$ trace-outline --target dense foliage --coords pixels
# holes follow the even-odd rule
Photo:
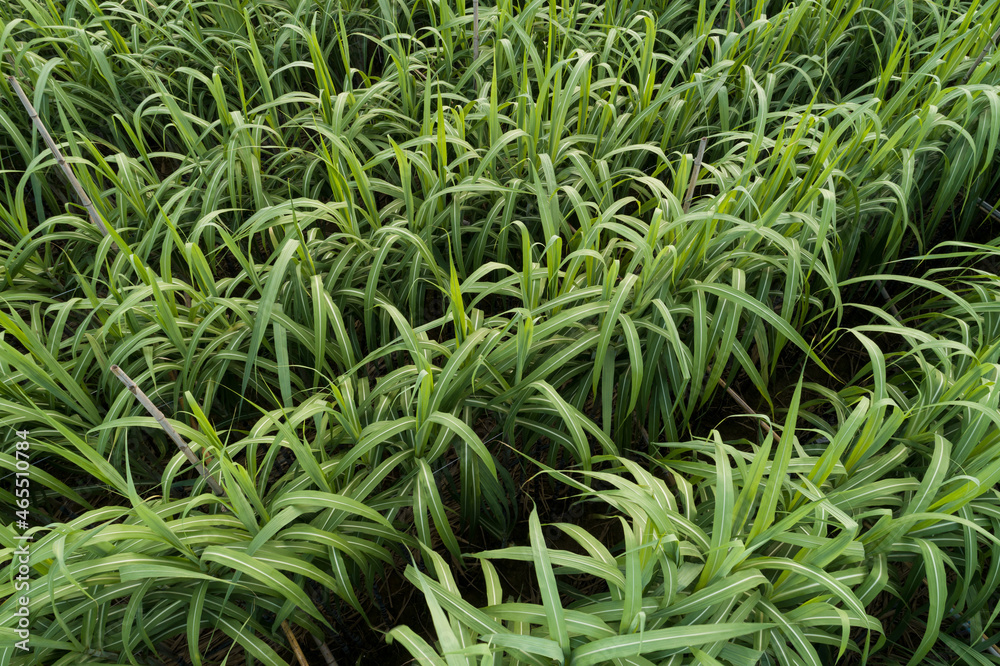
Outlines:
[[[1,0],[0,80],[0,468],[0,664],[295,664],[289,633],[315,663],[526,664],[1000,664],[1000,281],[996,153],[1000,124],[1000,0],[645,1],[287,0]],[[16,650],[14,434],[26,429],[31,443],[31,653]],[[163,412],[225,491],[218,497],[112,371],[119,365]],[[20,85],[101,218],[93,223],[16,94]]]

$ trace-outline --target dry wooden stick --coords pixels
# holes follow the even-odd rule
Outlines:
[[[104,236],[108,236],[108,229],[67,162],[18,82],[13,76],[7,76],[8,80],[38,131],[59,165],[65,177],[75,191],[83,206],[87,211],[92,222]]]
[[[995,221],[1000,221],[1000,213],[998,211],[996,206],[991,207],[983,199],[976,199],[976,202],[979,209]]]
[[[741,28],[745,30],[746,26],[741,16],[738,11],[734,8],[733,9],[733,10],[740,24]]]
[[[875,282],[882,296],[886,301],[889,308],[894,317],[898,320],[900,316],[899,311],[893,303],[891,298],[881,280],[876,279]]]
[[[1000,27],[991,37],[990,40],[974,62],[967,75],[963,83],[967,84],[971,78],[971,77],[988,52],[991,46],[994,46],[1000,37]]]
[[[473,0],[473,57],[475,60],[478,56],[479,46],[479,0]]]
[[[696,156],[691,174],[688,188],[683,206],[683,212],[686,213],[690,205],[697,179],[702,163],[707,143],[707,137],[703,137],[700,141],[698,151]]]
[[[725,389],[747,415],[755,416],[759,413],[753,409],[747,402],[720,377],[718,380],[718,384]],[[766,421],[760,421],[761,425],[772,435],[776,442],[780,442],[780,437],[770,426]],[[711,373],[711,366],[708,366],[708,372]]]
[[[301,666],[309,666],[298,642],[291,630],[287,620],[284,620],[281,625],[282,628],[300,665]]]
[[[220,484],[215,480],[201,463],[196,455],[166,419],[162,412],[156,407],[128,375],[118,365],[111,365],[111,371],[139,401],[152,416],[206,481],[209,486],[216,495],[223,496],[224,492]]]
[[[326,666],[338,666],[337,662],[326,644],[317,638],[313,637],[316,644],[326,662]]]

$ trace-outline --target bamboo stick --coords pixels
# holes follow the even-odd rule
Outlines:
[[[46,145],[55,158],[65,177],[75,191],[83,206],[87,211],[92,223],[96,226],[103,236],[108,236],[108,228],[88,196],[58,147],[42,122],[37,112],[27,97],[17,80],[12,76],[7,76],[8,81],[14,89],[19,99]]]
[[[223,496],[224,492],[221,486],[210,474],[189,446],[169,423],[163,414],[149,399],[128,375],[118,365],[111,365],[111,371],[139,401],[143,406],[154,418],[161,427],[206,481],[210,488],[216,495]]]
[[[697,178],[701,168],[708,138],[704,136],[700,141],[698,150],[690,176],[689,184],[683,205],[683,212],[686,213],[689,208],[696,184]]]
[[[291,630],[287,620],[282,622],[281,626],[288,640],[300,666],[309,666],[307,661],[296,638]]]
[[[333,655],[326,644],[320,640],[314,637],[314,640],[326,662],[326,666],[339,666]]]
[[[747,415],[755,416],[759,413],[752,409],[746,401],[720,377],[718,380],[718,384],[723,387]],[[767,421],[761,420],[760,423],[767,432],[773,437],[775,441],[780,443],[780,437],[770,426]]]
[[[991,46],[994,46],[1000,37],[1000,29],[998,29],[991,37],[989,41],[979,55],[968,72],[963,84],[967,84],[978,67],[988,52]]]
[[[473,59],[478,58],[479,46],[479,0],[473,0]]]

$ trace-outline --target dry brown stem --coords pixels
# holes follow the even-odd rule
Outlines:
[[[81,203],[87,211],[92,223],[96,226],[103,236],[108,236],[108,230],[106,225],[67,162],[61,151],[44,125],[37,112],[27,97],[17,80],[12,76],[7,76],[8,80],[28,114],[38,132],[42,137],[44,142],[54,156],[66,179],[70,183]]]
[[[139,401],[147,411],[156,421],[206,481],[213,492],[219,496],[223,496],[224,492],[221,486],[210,474],[190,447],[169,423],[164,415],[149,399],[128,375],[118,365],[111,365],[111,371]]]

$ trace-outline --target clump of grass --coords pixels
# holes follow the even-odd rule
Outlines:
[[[996,241],[982,208],[996,199],[1000,72],[992,46],[1000,4],[818,0],[801,4],[725,2],[325,3],[51,3],[1,2],[0,202],[0,424],[31,432],[33,452],[32,655],[0,647],[2,664],[150,663],[181,635],[192,663],[208,663],[203,635],[222,632],[241,646],[249,663],[291,663],[284,624],[338,646],[334,603],[426,664],[493,663],[990,663],[996,661],[1000,445]],[[378,589],[388,570],[403,573],[431,610],[427,626],[407,627],[388,615]],[[200,476],[114,378],[116,365],[142,387],[206,472]],[[9,508],[0,529],[0,633],[12,635],[14,526]],[[581,526],[558,520],[546,497],[581,497],[593,515]],[[720,427],[718,405],[737,400],[745,422],[764,424],[757,433]],[[533,583],[511,587],[501,562],[524,562]],[[38,121],[30,117],[8,75],[22,87]],[[56,152],[29,128],[48,127]],[[0,452],[0,466],[14,469],[9,443]]]

